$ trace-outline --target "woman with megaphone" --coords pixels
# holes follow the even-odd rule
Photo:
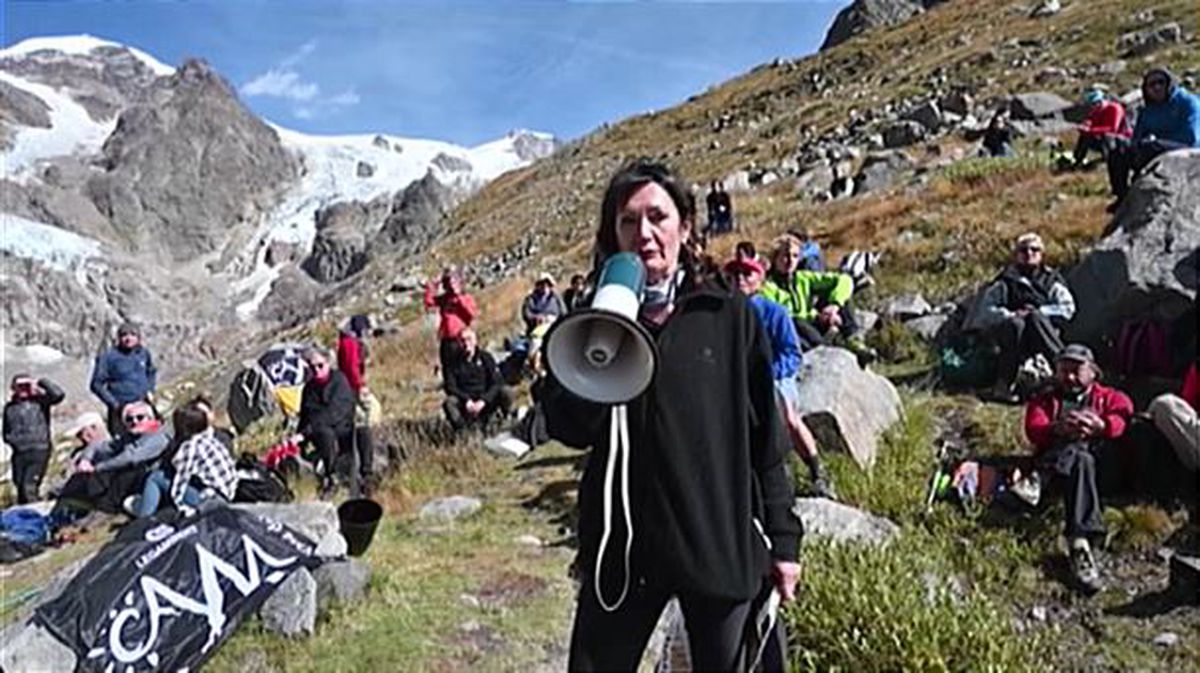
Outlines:
[[[787,446],[775,403],[770,348],[766,336],[746,298],[721,284],[695,281],[686,245],[696,228],[693,195],[667,167],[639,159],[614,175],[604,197],[596,240],[596,288],[588,308],[575,311],[557,323],[546,339],[546,361],[550,371],[543,398],[549,434],[566,445],[593,450],[580,484],[579,567],[582,579],[570,649],[570,671],[633,671],[668,599],[677,597],[684,612],[694,670],[752,670],[762,648],[747,646],[747,631],[761,625],[759,605],[793,598],[800,568],[796,561],[801,525],[791,511],[794,487],[786,466]]]

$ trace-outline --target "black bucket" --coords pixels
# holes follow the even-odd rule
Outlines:
[[[340,530],[347,542],[349,556],[360,556],[368,549],[383,513],[382,505],[371,499],[353,499],[342,503],[338,508],[338,514]]]

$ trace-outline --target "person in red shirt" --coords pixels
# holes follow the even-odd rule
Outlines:
[[[368,348],[365,340],[371,328],[369,318],[364,315],[356,315],[351,317],[346,328],[339,333],[337,344],[337,353],[338,369],[344,373],[353,391],[357,395],[365,385],[365,368],[368,357]]]
[[[1062,483],[1065,498],[1066,534],[1069,543],[1072,573],[1081,587],[1092,593],[1102,587],[1089,539],[1102,537],[1105,532],[1097,483],[1097,460],[1101,454],[1114,449],[1110,444],[1123,435],[1133,413],[1133,405],[1128,395],[1097,383],[1100,372],[1090,348],[1080,344],[1069,344],[1056,356],[1056,383],[1052,390],[1031,400],[1026,407],[1025,432],[1033,447],[1039,474],[1045,474]]]
[[[1086,95],[1084,100],[1090,107],[1088,115],[1083,123],[1079,127],[1079,135],[1074,151],[1074,159],[1076,166],[1082,166],[1089,151],[1099,151],[1105,158],[1116,142],[1129,139],[1133,132],[1127,121],[1125,108],[1119,101],[1108,99],[1102,91],[1092,90]]]
[[[453,363],[459,351],[459,340],[463,330],[470,327],[479,312],[473,297],[463,291],[461,275],[455,269],[449,268],[443,272],[441,279],[442,294],[436,294],[433,282],[427,283],[425,288],[424,305],[427,310],[438,308],[440,319],[438,330],[439,346],[439,363],[443,377]]]
[[[1152,400],[1148,410],[1155,426],[1166,437],[1179,459],[1188,470],[1195,472],[1200,469],[1200,398],[1200,378],[1197,373],[1197,364],[1193,362],[1186,373],[1182,389],[1179,396],[1167,393]]]

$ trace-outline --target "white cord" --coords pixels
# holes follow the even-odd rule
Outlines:
[[[610,613],[615,612],[623,603],[627,595],[630,583],[630,561],[633,533],[629,493],[629,450],[630,446],[628,430],[627,409],[626,405],[616,405],[611,409],[610,446],[606,464],[603,503],[604,529],[597,554],[594,576],[594,589],[597,600],[602,609]],[[624,554],[624,572],[622,590],[616,601],[610,605],[605,601],[601,587],[601,577],[604,557],[612,529],[612,517],[613,479],[618,454],[621,454],[621,496],[627,533]]]

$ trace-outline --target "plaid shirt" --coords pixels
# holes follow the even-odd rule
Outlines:
[[[171,487],[171,498],[176,503],[182,503],[186,487],[194,478],[225,497],[229,501],[233,500],[237,483],[236,466],[228,450],[216,437],[211,427],[188,439],[180,446],[172,460],[175,473]]]

